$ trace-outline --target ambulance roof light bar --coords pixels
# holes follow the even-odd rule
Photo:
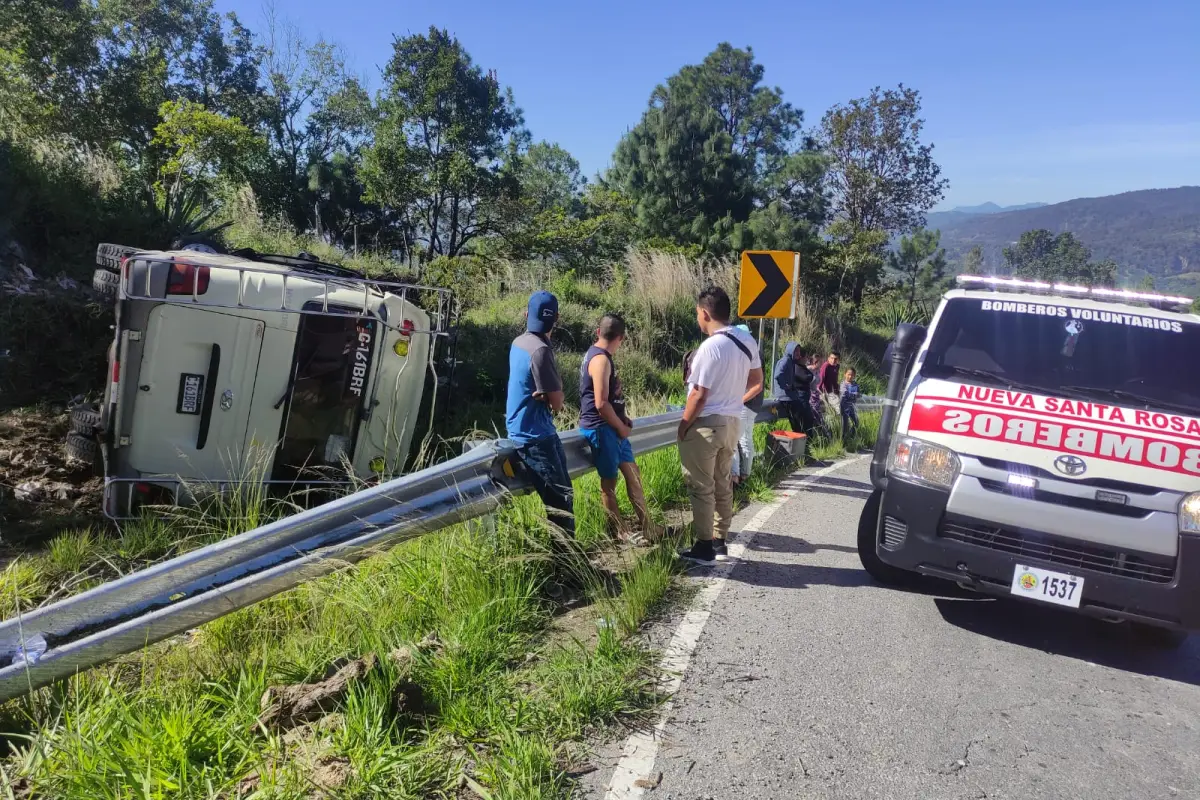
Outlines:
[[[1049,291],[1054,293],[1083,296],[1087,294],[1100,299],[1131,300],[1153,303],[1164,303],[1176,305],[1190,305],[1193,298],[1102,287],[1093,287],[1061,283],[1053,283],[992,276],[966,275],[958,275],[955,280],[961,285],[981,284],[993,288],[1006,288],[1037,291]]]

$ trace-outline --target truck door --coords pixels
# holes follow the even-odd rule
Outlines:
[[[129,465],[144,473],[213,479],[239,476],[246,440],[250,405],[264,333],[264,322],[223,313],[166,303],[155,308],[150,314],[132,414]]]

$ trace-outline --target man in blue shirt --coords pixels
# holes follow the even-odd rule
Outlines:
[[[572,485],[566,466],[566,456],[551,415],[563,407],[564,391],[548,336],[558,320],[559,307],[557,298],[549,292],[539,290],[530,297],[527,313],[527,330],[513,341],[510,354],[506,417],[507,436],[517,445],[517,453],[529,471],[534,487],[546,506],[548,518],[572,539],[575,532]]]

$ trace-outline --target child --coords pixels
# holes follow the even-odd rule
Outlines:
[[[842,431],[843,443],[848,442],[849,436],[858,428],[858,419],[856,407],[856,403],[860,393],[856,378],[856,371],[852,368],[848,368],[845,372],[843,381],[840,388],[840,403],[842,423]]]

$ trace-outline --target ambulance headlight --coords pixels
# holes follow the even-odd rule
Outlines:
[[[1180,504],[1178,513],[1179,531],[1189,533],[1200,533],[1200,491],[1186,496]]]
[[[897,478],[944,489],[950,489],[960,470],[960,462],[956,454],[948,448],[907,436],[896,436],[893,443],[888,466],[888,473]]]

